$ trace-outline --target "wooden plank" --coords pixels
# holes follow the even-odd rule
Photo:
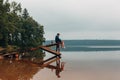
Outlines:
[[[2,54],[6,52],[6,49],[2,50],[1,49],[0,54]]]
[[[57,56],[53,56],[53,57],[47,59],[42,62],[44,63],[51,60],[55,58],[57,58]],[[59,56],[59,58],[60,58],[60,57]]]
[[[45,46],[45,47],[49,47],[57,45],[57,43],[52,44],[46,45]]]
[[[60,58],[55,58],[52,60],[48,61],[48,62],[43,64],[42,66],[41,64],[41,67],[45,67],[54,62],[58,60],[60,60]]]
[[[5,48],[1,48],[0,46],[0,52],[4,50],[5,50]]]
[[[51,53],[55,55],[62,55],[60,54],[62,53],[58,52],[55,51],[50,49],[50,48],[43,46],[38,47],[40,48]]]
[[[3,54],[3,58],[5,56],[16,54],[17,54],[17,52],[13,52],[11,53]]]
[[[0,54],[0,56],[4,56],[2,57],[7,56],[17,54],[17,52],[14,52],[10,53]]]

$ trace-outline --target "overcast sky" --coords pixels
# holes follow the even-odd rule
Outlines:
[[[44,25],[45,34],[45,38],[48,39],[52,40],[56,34],[57,32],[61,33],[61,38],[64,39],[120,39],[120,0],[13,0],[21,3],[23,8],[27,8],[31,16],[38,22],[43,25]]]

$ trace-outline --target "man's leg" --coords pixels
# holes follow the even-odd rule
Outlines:
[[[56,51],[59,52],[60,52],[60,45],[58,43],[56,46]]]

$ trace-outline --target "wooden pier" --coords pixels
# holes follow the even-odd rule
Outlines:
[[[59,60],[61,57],[61,53],[57,51],[51,49],[50,47],[52,46],[56,46],[58,44],[54,43],[56,44],[52,44],[41,46],[39,46],[35,48],[31,48],[31,49],[27,51],[29,52],[34,51],[40,49],[41,49],[48,52],[49,53],[53,54],[53,57],[50,58],[45,60],[39,64],[47,63],[42,66],[44,66],[53,62],[56,60]],[[12,58],[17,56],[15,55],[22,55],[17,53],[19,52],[14,51],[10,51],[12,52],[4,53],[0,54],[0,57],[4,57],[2,58],[7,57],[11,57]],[[2,49],[0,52],[0,53],[6,50]]]
[[[56,46],[58,44],[54,43],[56,44],[51,44],[43,46],[35,47],[37,48],[32,48],[26,51],[30,52],[33,51],[40,49],[41,49],[50,53],[58,56],[62,54],[61,53],[51,49],[50,47],[52,46]],[[1,52],[0,56],[4,56],[2,57],[10,55],[18,54],[18,52],[17,51],[13,51],[5,53],[5,49],[1,49],[3,50],[0,50],[0,54]]]

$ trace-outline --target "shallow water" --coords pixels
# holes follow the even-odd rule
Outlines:
[[[59,73],[60,77],[59,79],[57,75],[56,74],[56,69],[52,69],[47,67],[41,67],[34,65],[32,65],[28,62],[24,62],[12,61],[14,62],[6,61],[4,60],[0,62],[0,80],[120,80],[120,51],[99,51],[97,52],[61,52],[62,54],[61,62],[63,62],[65,63],[64,70]],[[52,56],[47,54],[45,58],[46,59]],[[56,66],[56,62],[54,62],[49,65],[51,65]]]
[[[51,70],[45,69],[42,70],[37,73],[33,78],[33,80],[39,80],[37,79],[46,80],[120,80],[120,51],[109,51],[105,52],[103,51],[99,52],[100,51],[96,52],[62,52],[62,61],[66,62],[65,63],[65,67],[64,71],[60,73],[61,77],[61,78],[58,79],[55,75],[53,70],[53,73]]]

